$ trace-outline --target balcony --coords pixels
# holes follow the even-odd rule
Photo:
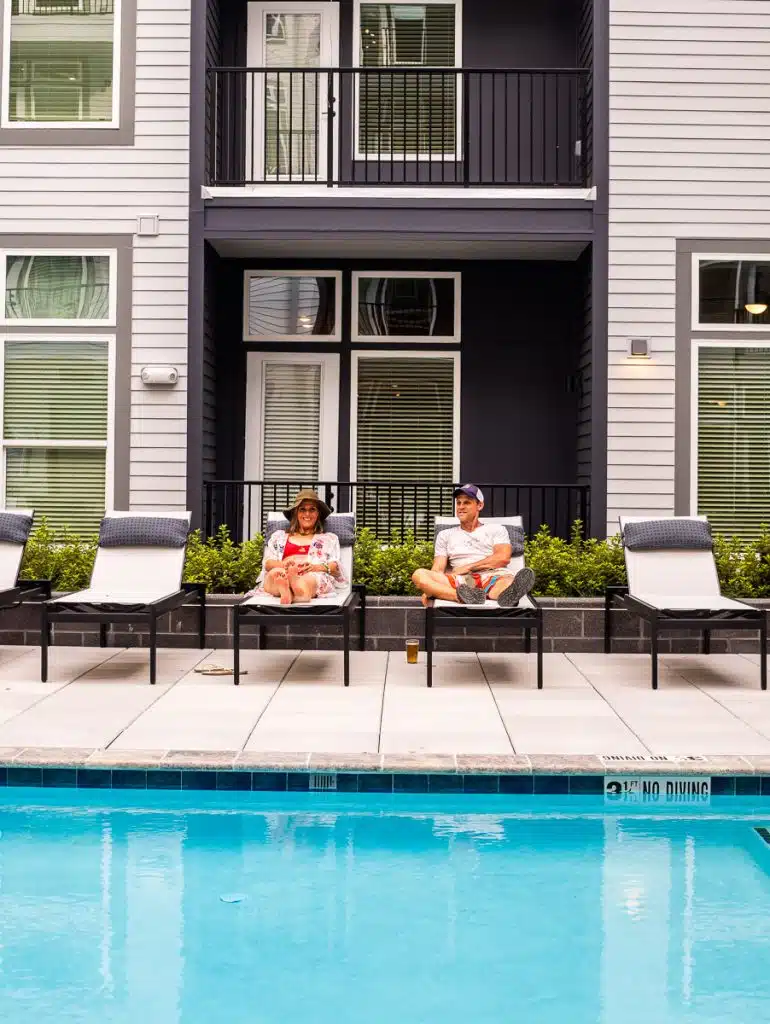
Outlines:
[[[210,187],[296,186],[512,188],[584,188],[590,185],[588,110],[590,72],[586,69],[358,68],[227,68],[208,69],[206,185]]]

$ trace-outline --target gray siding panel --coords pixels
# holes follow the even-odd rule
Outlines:
[[[750,250],[752,240],[770,238],[770,142],[768,136],[770,97],[770,21],[765,0],[645,0],[612,0],[610,39],[609,393],[608,426],[608,529],[617,530],[617,515],[673,513],[674,497],[676,240],[693,238],[714,240],[744,238]],[[649,338],[652,352],[650,363],[633,365],[627,358],[627,339],[635,335]]]
[[[177,508],[186,506],[186,407],[189,188],[190,0],[137,0],[135,143],[128,147],[4,147],[0,167],[0,233],[74,236],[84,234],[135,234],[139,214],[159,215],[159,237],[135,237],[133,252],[132,355],[130,399],[131,407],[131,463],[130,500],[132,509],[161,504]],[[175,389],[152,392],[141,384],[139,373],[146,363],[171,363],[180,370],[180,382]],[[158,462],[156,448],[163,447],[164,461]]]

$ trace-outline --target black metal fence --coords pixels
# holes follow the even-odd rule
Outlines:
[[[115,0],[12,0],[11,15],[101,15],[114,14]]]
[[[300,487],[311,487],[338,512],[356,511],[357,527],[371,529],[381,540],[402,539],[411,534],[418,540],[432,540],[435,515],[453,515],[453,490],[458,485],[421,482],[389,482],[247,481],[224,480],[205,482],[204,489],[203,528],[206,535],[212,535],[225,524],[236,541],[249,539],[262,531],[269,512],[287,509]],[[576,520],[581,522],[583,536],[587,536],[589,514],[590,490],[588,486],[564,485],[479,484],[485,496],[485,514],[490,517],[522,515],[525,531],[530,535],[546,524],[553,535],[568,538]]]
[[[355,186],[491,186],[550,187],[587,185],[587,96],[590,71],[583,69],[328,68],[256,69],[225,67],[208,69],[207,110],[207,185],[218,186],[258,184],[315,184]]]

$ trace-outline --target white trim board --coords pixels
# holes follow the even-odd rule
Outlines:
[[[340,342],[342,335],[342,270],[303,270],[251,269],[244,271],[243,285],[243,309],[242,340],[249,342],[293,342],[302,343],[325,342]],[[292,277],[326,277],[334,279],[335,297],[335,325],[333,333],[329,335],[295,334],[273,335],[252,335],[248,334],[249,289],[248,285],[250,278],[273,277],[279,278]]]
[[[461,290],[461,272],[429,271],[389,271],[367,270],[352,272],[351,303],[351,341],[357,343],[378,344],[406,343],[429,344],[459,344],[461,340],[461,323],[462,307]],[[361,335],[358,330],[359,282],[361,278],[400,279],[451,279],[455,282],[453,323],[455,332],[451,336],[441,335]]]
[[[122,49],[122,0],[114,0],[113,27],[112,116],[109,121],[91,121],[81,120],[73,122],[53,121],[28,121],[11,119],[9,115],[10,91],[11,9],[13,0],[0,0],[3,5],[2,10],[3,31],[2,46],[2,98],[0,112],[0,127],[29,130],[44,129],[50,130],[85,129],[115,129],[120,127],[120,100]],[[43,26],[50,21],[52,25],[58,20],[52,16],[31,16],[40,21]],[[88,16],[78,15],[81,19]]]
[[[703,322],[699,321],[700,286],[699,267],[702,262],[716,261],[729,263],[750,262],[756,262],[770,264],[770,253],[755,254],[742,252],[722,253],[713,253],[693,252],[691,259],[691,331],[750,334],[770,331],[770,323],[754,324],[723,324]],[[770,307],[770,296],[767,303]]]
[[[391,187],[386,186],[378,187],[327,186],[318,183],[283,185],[279,183],[266,185],[222,186],[201,186],[201,196],[205,200],[240,198],[318,198],[339,200],[360,198],[397,200],[402,199],[463,199],[463,205],[472,206],[476,202],[494,200],[532,201],[533,205],[539,204],[544,200],[574,200],[592,202],[597,198],[597,187],[553,188],[545,189],[509,187],[497,187],[464,189],[460,186],[449,187],[421,186]]]
[[[453,435],[453,464],[452,471],[453,479],[458,479],[460,471],[461,401],[461,359],[459,350],[413,350],[409,351],[399,350],[375,349],[369,351],[357,350],[351,353],[350,436],[350,463],[349,480],[354,483],[357,479],[357,422],[359,363],[364,359],[381,359],[385,358],[402,359],[416,358],[449,359],[454,362],[454,412]]]

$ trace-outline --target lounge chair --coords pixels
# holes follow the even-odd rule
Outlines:
[[[438,599],[431,602],[426,609],[425,624],[425,643],[427,659],[427,686],[432,687],[432,662],[436,634],[442,630],[453,630],[458,624],[511,629],[524,629],[525,651],[529,654],[531,647],[531,630],[536,631],[537,670],[537,688],[543,689],[543,613],[536,600],[530,595],[525,595],[514,608],[500,607],[497,602],[488,600],[482,605],[469,605]],[[504,525],[508,529],[514,553],[508,567],[516,573],[525,566],[523,544],[524,536],[522,516],[510,516],[499,518],[483,517],[483,523]],[[436,534],[443,528],[458,526],[458,520],[453,517],[437,517],[435,521]]]
[[[200,648],[205,648],[205,585],[182,582],[191,513],[158,512],[154,513],[110,512],[102,521],[90,586],[86,589],[44,602],[41,611],[41,680],[46,683],[48,671],[48,647],[51,643],[51,626],[59,622],[77,623],[96,622],[100,623],[100,647],[107,647],[108,625],[115,623],[146,623],[149,631],[150,665],[150,684],[156,683],[157,621],[159,617],[185,604],[191,594],[197,597]]]
[[[233,622],[234,666],[234,684],[239,684],[240,642],[242,625],[249,623],[258,625],[258,647],[263,650],[267,647],[265,627],[269,625],[306,625],[312,622],[341,625],[342,629],[344,686],[349,686],[350,622],[354,611],[359,610],[359,646],[362,651],[365,645],[366,590],[364,586],[350,583],[345,589],[327,597],[316,598],[307,603],[287,605],[281,605],[278,598],[267,594],[259,594],[249,598],[235,606]],[[352,580],[353,562],[353,545],[355,534],[355,516],[351,513],[340,513],[327,517],[324,526],[325,531],[336,533],[340,541],[342,569],[348,581]],[[265,533],[267,539],[275,529],[288,529],[288,523],[280,512],[270,512]]]
[[[4,509],[0,512],[0,608],[5,609],[17,606],[24,601],[33,598],[50,598],[51,592],[50,581],[18,580],[23,558],[34,517],[34,510]]]
[[[611,608],[613,600],[621,599],[627,608],[648,623],[651,637],[652,672],[652,689],[658,688],[659,633],[663,630],[699,630],[703,637],[703,653],[710,653],[710,633],[714,629],[759,631],[761,688],[767,689],[766,647],[767,643],[767,622],[765,611],[721,595],[709,524],[704,516],[662,518],[620,517],[628,585],[608,587],[605,594],[605,652],[610,653],[612,636]]]

